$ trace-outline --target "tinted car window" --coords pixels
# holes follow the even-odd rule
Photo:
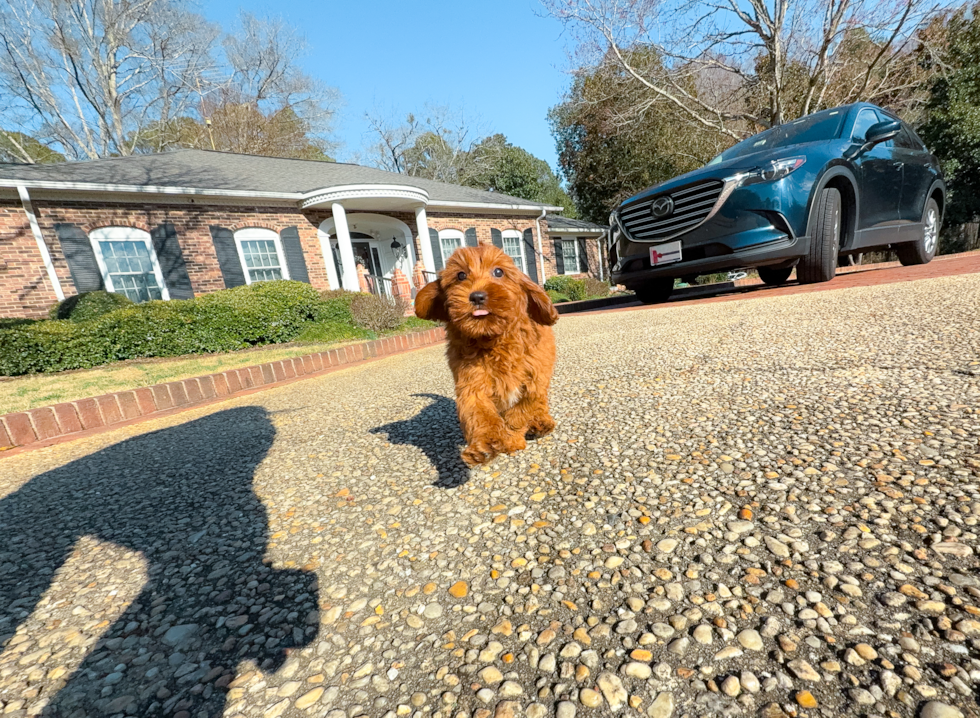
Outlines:
[[[835,139],[839,134],[844,116],[843,111],[834,109],[816,113],[772,128],[741,142],[714,158],[709,164],[715,164],[753,153],[793,145]]]
[[[899,134],[894,138],[895,147],[903,149],[914,150],[918,150],[919,148],[912,138],[907,128],[903,126],[903,127]]]
[[[915,149],[922,151],[928,151],[924,143],[911,127],[904,125],[905,128],[908,133],[911,140]]]
[[[878,115],[874,110],[868,109],[862,109],[855,121],[851,134],[852,142],[861,143],[865,141],[867,130],[872,126],[881,121]]]

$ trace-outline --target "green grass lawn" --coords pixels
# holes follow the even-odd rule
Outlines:
[[[324,351],[361,340],[371,339],[375,336],[364,329],[336,323],[323,322],[311,325],[292,343],[266,346],[227,353],[153,359],[130,360],[83,370],[0,378],[0,415],[98,395],[234,369]],[[430,328],[438,325],[411,317],[398,329],[387,335]]]

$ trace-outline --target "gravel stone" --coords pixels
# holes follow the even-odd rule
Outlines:
[[[457,459],[462,441],[443,347],[432,347],[54,446],[0,457],[0,710],[12,715],[276,718],[295,714],[330,718],[541,715],[784,716],[800,711],[809,687],[822,715],[961,716],[980,681],[980,530],[980,274],[877,286],[564,317],[556,327],[558,359],[550,397],[557,428],[519,452],[470,471]]]

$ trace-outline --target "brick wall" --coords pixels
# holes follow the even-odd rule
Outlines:
[[[164,222],[171,222],[176,229],[193,290],[197,295],[223,289],[224,285],[209,229],[209,225],[219,225],[235,230],[247,227],[262,227],[278,232],[288,226],[297,226],[311,283],[317,289],[329,288],[328,276],[321,251],[318,230],[321,223],[332,216],[329,210],[302,211],[288,207],[249,206],[245,205],[161,204],[103,201],[99,203],[35,199],[33,203],[39,224],[65,295],[77,294],[55,230],[56,223],[76,223],[86,232],[105,226],[129,226],[149,231]],[[19,202],[2,201],[0,205],[0,317],[42,318],[57,300],[46,273],[25,213]],[[480,242],[491,243],[491,229],[524,231],[530,229],[534,234],[534,246],[539,249],[534,216],[433,212],[428,214],[429,227],[438,230],[475,228]],[[553,243],[548,234],[547,220],[541,219],[542,251],[537,257],[539,279],[554,276],[556,272]],[[416,258],[422,257],[414,212],[378,212],[403,221],[414,234]]]
[[[35,318],[46,317],[48,309],[57,299],[44,267],[42,258],[25,212],[19,202],[0,202],[0,317],[22,317]]]
[[[582,278],[589,276],[599,279],[600,274],[599,270],[600,262],[600,251],[596,236],[585,237],[585,239],[588,263],[590,272],[586,273],[574,273],[568,275],[578,278]],[[549,239],[552,245],[552,254],[555,239],[572,240],[578,241],[579,236],[570,234],[563,234],[559,235],[555,235]],[[608,267],[603,263],[603,269],[602,276],[605,281],[609,281],[608,272]],[[606,252],[604,248],[601,255],[603,261],[606,257]]]
[[[554,276],[556,272],[553,243],[549,237],[547,219],[539,220],[542,235],[541,248],[542,252],[538,252],[538,237],[534,217],[525,216],[429,213],[427,217],[429,226],[437,230],[452,229],[463,231],[471,227],[476,229],[478,241],[488,244],[492,242],[491,229],[519,231],[522,235],[529,228],[533,234],[539,278],[542,282],[542,265],[544,269],[544,278]]]
[[[316,225],[300,211],[282,207],[254,207],[201,205],[189,206],[185,205],[173,206],[150,204],[135,205],[129,204],[55,203],[35,200],[34,206],[41,229],[66,296],[71,296],[76,292],[54,228],[55,223],[75,223],[87,232],[105,226],[131,226],[148,231],[166,221],[175,226],[194,293],[201,294],[225,288],[208,225],[221,225],[233,230],[249,227],[262,227],[278,232],[288,226],[297,226],[311,284],[319,289],[328,288],[326,271],[322,261]]]

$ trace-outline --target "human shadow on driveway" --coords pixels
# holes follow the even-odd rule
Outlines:
[[[394,444],[411,445],[421,449],[439,473],[435,486],[450,488],[464,484],[469,479],[469,470],[459,455],[465,442],[459,424],[455,402],[443,396],[425,393],[412,396],[433,399],[431,403],[410,419],[395,422],[372,429],[370,433],[387,435],[388,441]]]
[[[5,664],[18,670],[10,677],[0,677],[0,700],[9,702],[28,694],[26,709],[47,700],[42,716],[91,718],[123,714],[143,716],[218,716],[224,711],[227,687],[240,661],[251,659],[268,672],[282,667],[289,649],[310,644],[319,624],[317,575],[306,571],[274,569],[264,560],[268,538],[268,513],[252,489],[253,473],[271,446],[276,433],[264,409],[244,406],[125,441],[34,478],[0,502],[0,648],[7,648]],[[82,536],[141,553],[147,577],[139,595],[110,626],[97,622],[113,584],[143,581],[138,562],[118,565],[118,551],[86,540],[87,552],[72,558],[73,573],[58,577],[72,594],[40,600]],[[52,668],[80,664],[77,670],[60,678]],[[30,671],[36,677],[25,695],[23,680]]]

